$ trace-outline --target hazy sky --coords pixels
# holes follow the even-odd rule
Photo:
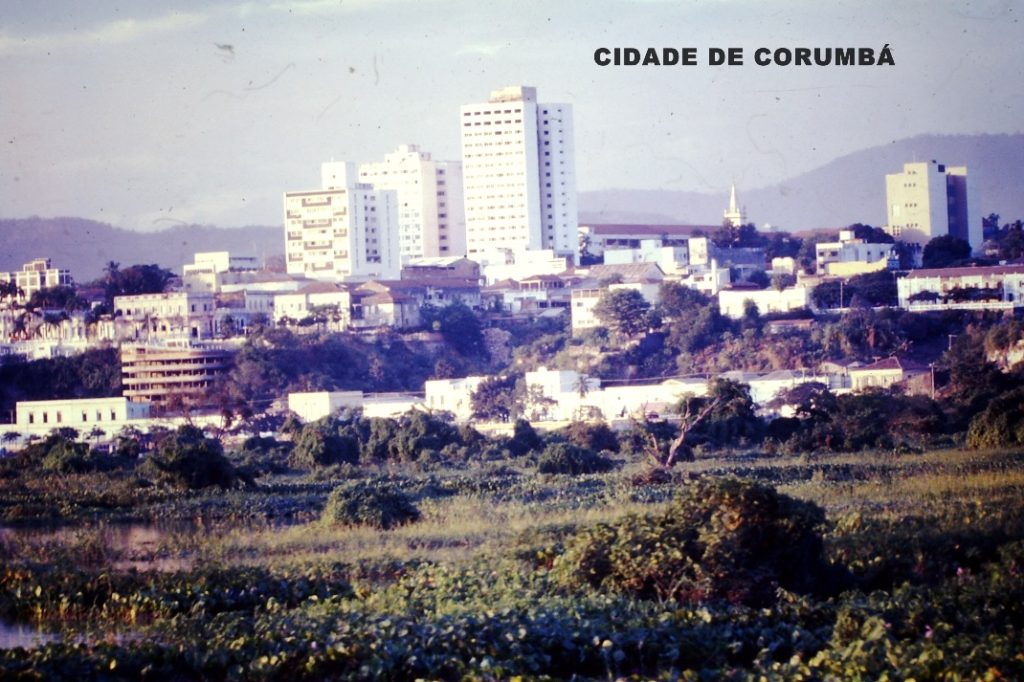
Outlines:
[[[437,158],[459,158],[458,107],[486,99],[490,90],[509,84],[535,85],[541,100],[574,104],[579,189],[638,188],[726,192],[731,180],[748,189],[782,180],[850,152],[922,133],[1021,133],[1024,110],[1024,4],[1017,0],[885,2],[773,2],[740,0],[544,1],[313,0],[286,2],[0,0],[0,217],[76,215],[135,229],[154,229],[180,222],[225,225],[280,223],[282,191],[316,188],[322,159],[377,160],[403,142],[418,143]],[[759,67],[752,62],[757,47],[879,47],[890,43],[896,67]],[[597,67],[592,54],[598,46],[699,47],[700,65],[687,67]],[[708,47],[744,47],[745,67],[706,66]]]

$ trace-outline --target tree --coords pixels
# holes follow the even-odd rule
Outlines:
[[[760,289],[765,289],[770,285],[771,281],[765,270],[755,270],[748,276],[747,281]]]
[[[969,258],[971,254],[971,247],[969,243],[957,237],[948,234],[934,238],[925,245],[922,256],[923,268],[944,268],[956,264]]]
[[[429,305],[422,306],[420,313],[421,322],[426,326],[440,332],[446,342],[462,356],[486,358],[487,351],[479,318],[468,306],[460,302],[456,302],[439,309]]]
[[[157,479],[178,488],[195,489],[217,486],[223,489],[233,486],[238,479],[234,468],[223,454],[223,449],[219,440],[206,437],[202,430],[194,426],[186,425],[159,441],[156,452],[146,461],[146,469]]]
[[[504,377],[489,377],[480,384],[471,396],[471,403],[474,419],[486,419],[502,421],[506,421],[519,412],[518,400],[515,395],[516,377],[511,375]]]
[[[311,469],[317,467],[344,463],[355,464],[359,461],[360,447],[358,440],[352,436],[341,432],[338,420],[329,417],[304,425],[296,438],[294,448],[289,459],[292,465],[301,468]]]
[[[632,337],[649,329],[651,320],[651,305],[638,290],[630,289],[610,289],[603,291],[593,311],[595,316],[602,324],[627,337]]]

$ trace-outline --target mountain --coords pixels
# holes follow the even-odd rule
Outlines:
[[[111,260],[123,265],[155,263],[180,274],[182,264],[193,262],[193,253],[204,251],[230,251],[238,255],[249,255],[261,258],[284,253],[284,235],[281,227],[254,226],[235,228],[221,228],[195,225],[177,226],[154,232],[136,232],[89,220],[69,217],[51,218],[30,217],[23,219],[0,219],[0,271],[19,270],[23,264],[35,258],[49,257],[55,267],[68,268],[76,282],[87,282],[102,275],[104,266]]]
[[[753,189],[737,187],[739,202],[745,205],[749,219],[760,226],[766,223],[791,231],[802,231],[825,227],[838,227],[860,222],[880,226],[886,222],[885,195],[885,174],[902,171],[903,163],[933,159],[950,166],[967,166],[969,175],[977,176],[982,216],[997,212],[1006,223],[1024,216],[1024,134],[1007,135],[923,135],[867,149],[841,157],[821,167],[777,184]],[[581,192],[579,199],[581,225],[591,222],[621,223],[638,222],[701,224],[719,225],[728,202],[728,187],[716,194],[663,190],[625,190],[617,189]]]

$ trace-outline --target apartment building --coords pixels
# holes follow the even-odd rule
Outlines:
[[[886,231],[898,240],[923,245],[934,238],[948,234],[967,241],[974,252],[980,252],[983,242],[980,202],[976,174],[969,175],[966,166],[950,167],[933,160],[928,162],[905,163],[902,173],[886,174],[887,220]]]
[[[556,255],[568,257],[577,263],[579,251],[577,232],[578,221],[572,114],[571,104],[538,103],[535,87],[514,86],[493,91],[487,102],[463,105],[460,112],[467,253],[471,256],[502,248],[518,251],[552,249]]]
[[[406,144],[386,156],[383,161],[359,164],[359,182],[371,184],[375,190],[394,190],[397,195],[397,204],[399,239],[399,252],[403,263],[412,258],[462,256],[466,251],[466,243],[461,161],[433,161],[430,153],[423,151],[416,145]]]
[[[329,162],[322,165],[322,188],[318,190],[288,192],[284,194],[284,220],[287,270],[288,274],[322,280],[365,279],[376,277],[398,278],[400,270],[400,255],[397,193],[393,190],[375,190],[371,185],[359,182],[355,164],[348,162]]]

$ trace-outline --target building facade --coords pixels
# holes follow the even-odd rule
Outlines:
[[[977,309],[1006,310],[1024,306],[1024,264],[986,267],[969,267],[913,270],[897,281],[899,308],[912,311],[921,311],[955,309]]]
[[[471,256],[499,248],[508,248],[516,251],[550,249],[558,255],[578,260],[579,247],[577,233],[578,222],[572,111],[571,105],[537,103],[535,87],[515,86],[493,91],[487,102],[462,106],[460,113],[467,254]]]
[[[983,244],[981,209],[975,174],[969,175],[966,167],[950,167],[933,160],[929,162],[906,163],[902,173],[886,174],[887,218],[886,231],[898,240],[923,245],[934,238],[948,234],[968,242],[974,252],[980,252]]]
[[[121,355],[123,396],[132,402],[148,402],[152,404],[154,412],[161,413],[167,410],[206,406],[209,401],[207,394],[217,378],[229,370],[233,361],[233,350],[215,345],[155,346],[154,345],[122,345]]]
[[[462,185],[462,167],[459,161],[434,161],[428,152],[421,151],[416,145],[400,145],[396,151],[386,155],[384,161],[359,164],[359,181],[370,184],[377,190],[394,190],[397,196],[399,251],[403,263],[412,258],[452,256],[463,256],[466,252],[465,225]]]
[[[214,325],[215,302],[212,294],[185,291],[121,296],[114,297],[114,321],[118,337],[122,339],[141,340],[157,339],[198,340],[213,338],[215,332]]]
[[[150,404],[143,402],[131,402],[125,397],[99,398],[35,401],[20,401],[16,403],[16,424],[25,430],[34,431],[71,427],[80,431],[87,428],[100,428],[110,433],[121,428],[129,421],[150,418]]]
[[[373,277],[399,277],[400,265],[397,193],[392,190],[375,190],[371,185],[358,182],[355,164],[347,162],[327,162],[322,166],[322,190],[287,192],[284,196],[284,219],[287,274],[323,280],[362,279]]]
[[[0,272],[0,281],[6,282],[16,285],[21,293],[14,299],[20,302],[25,302],[36,292],[42,289],[60,286],[69,286],[73,283],[69,270],[52,267],[50,259],[46,258],[39,258],[24,264],[20,271]]]

